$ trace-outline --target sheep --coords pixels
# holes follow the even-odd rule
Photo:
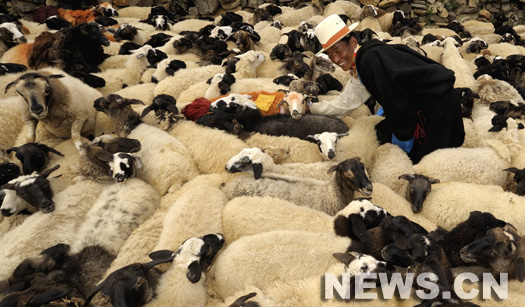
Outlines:
[[[60,156],[63,156],[63,154],[53,148],[46,146],[48,145],[37,143],[27,143],[19,147],[12,147],[6,150],[6,153],[9,154],[13,151],[18,160],[23,164],[23,174],[28,175],[34,172],[34,171],[39,172],[43,170],[49,160],[49,153],[53,153]]]
[[[217,258],[209,273],[210,287],[222,298],[228,297],[247,286],[255,286],[263,290],[270,286],[270,282],[281,279],[295,280],[315,275],[318,279],[332,265],[336,263],[335,258],[329,256],[329,253],[344,252],[350,243],[350,238],[338,237],[331,233],[319,233],[300,231],[277,230],[243,237],[231,243]],[[308,265],[305,265],[305,254],[308,254]]]
[[[119,25],[119,26],[115,33],[114,32],[113,38],[118,42],[122,40],[128,40],[138,44],[142,46],[148,40],[148,36],[143,30],[129,24],[123,23]]]
[[[323,212],[306,207],[296,205],[288,201],[271,197],[250,197],[244,196],[233,199],[227,203],[222,211],[222,227],[227,246],[242,237],[275,230],[295,230],[317,232],[331,232],[333,228],[333,217]]]
[[[161,94],[166,94],[172,96],[178,100],[181,93],[192,85],[212,77],[218,73],[223,73],[224,69],[218,65],[210,65],[206,66],[200,67],[182,69],[176,72],[173,77],[168,77],[158,83],[154,91],[154,96]]]
[[[114,94],[110,94],[95,101],[95,108],[105,113],[109,116],[111,120],[116,127],[118,135],[128,136],[135,139],[139,140],[142,146],[138,156],[143,162],[144,166],[141,175],[141,177],[156,188],[159,194],[163,195],[170,189],[174,189],[179,187],[185,182],[197,175],[198,171],[190,156],[187,148],[175,138],[171,136],[166,132],[156,127],[141,123],[139,116],[130,106],[131,103],[137,103],[132,100],[126,99]],[[158,174],[166,167],[171,169],[171,175],[169,176]],[[148,136],[155,133],[158,137],[154,139]],[[158,167],[156,163],[162,163],[163,167]],[[158,148],[164,148],[159,152]]]
[[[205,284],[206,272],[211,264],[216,254],[222,247],[224,243],[224,237],[220,234],[208,234],[201,237],[193,237],[188,239],[174,252],[175,256],[173,260],[172,268],[160,278],[157,290],[158,296],[146,306],[157,305],[184,306],[205,306],[207,298]]]
[[[56,194],[52,199],[56,204],[55,211],[51,214],[36,213],[26,218],[21,225],[9,231],[9,235],[0,237],[0,240],[3,247],[1,251],[4,260],[0,266],[0,280],[6,278],[14,268],[21,260],[34,254],[48,247],[61,242],[68,244],[72,243],[77,237],[76,230],[83,221],[86,214],[90,207],[80,204],[90,204],[95,202],[103,186],[88,180],[73,184],[61,192]]]
[[[477,80],[480,84],[478,94],[480,97],[480,101],[487,104],[492,102],[512,100],[516,103],[525,103],[525,102],[517,90],[511,85],[507,82],[502,80],[495,79],[488,75],[485,74],[478,77]]]
[[[370,178],[372,182],[382,183],[390,188],[399,195],[405,197],[408,186],[407,182],[399,179],[400,174],[412,173],[413,164],[408,156],[402,149],[395,145],[387,143],[378,147],[376,151],[373,154],[371,164]]]
[[[510,155],[507,160],[501,157],[494,148],[487,147],[480,148],[454,148],[437,150],[424,157],[418,164],[414,165],[413,170],[416,173],[435,178],[439,178],[442,182],[459,181],[469,183],[496,185],[503,186],[507,179],[507,174],[502,171],[510,166]]]
[[[454,71],[456,78],[454,85],[455,88],[462,87],[466,87],[472,89],[473,91],[477,91],[477,85],[476,81],[473,76],[473,73],[462,57],[459,51],[455,46],[456,42],[452,37],[448,37],[443,41],[444,47],[442,59],[442,64],[448,68]]]
[[[52,199],[53,195],[53,192],[50,187],[47,177],[61,165],[57,165],[41,173],[35,173],[18,177],[1,186],[0,185],[0,190],[4,189],[8,189],[16,191],[16,195],[26,201],[31,206],[45,213],[49,213],[55,211],[55,204]]]
[[[288,27],[298,26],[302,21],[307,20],[315,15],[316,15],[312,6],[307,6],[300,9],[287,11],[284,11],[280,14],[275,15],[274,18],[282,21],[285,26]]]
[[[223,190],[230,199],[239,196],[270,196],[279,197],[293,202],[298,205],[305,205],[315,209],[320,210],[332,215],[348,204],[354,197],[354,192],[358,191],[367,196],[371,194],[373,189],[372,185],[364,171],[364,167],[359,158],[351,158],[331,167],[327,172],[335,172],[333,179],[329,181],[321,181],[313,179],[309,179],[292,177],[284,177],[280,179],[269,179],[265,178],[256,180],[249,180],[245,177],[238,177],[228,182],[224,185]]]
[[[236,79],[251,78],[256,78],[256,68],[260,65],[266,60],[265,56],[261,53],[253,50],[251,50],[235,57],[240,59],[235,65],[236,69],[235,68],[235,73],[233,73]]]
[[[24,35],[20,30],[16,23],[10,22],[0,22],[0,56],[2,56],[5,51],[16,45],[20,43],[25,43],[28,41]]]
[[[521,282],[525,281],[525,248],[523,240],[514,226],[508,224],[503,227],[497,227],[488,230],[485,236],[463,247],[460,252],[462,260],[470,264],[478,264],[484,266],[489,266],[492,274],[509,273],[508,279],[517,279]]]
[[[82,145],[82,151],[79,157],[79,163],[73,167],[78,175],[73,178],[73,180],[80,180],[88,178],[97,182],[106,183],[116,182],[118,183],[126,181],[126,179],[134,177],[139,177],[139,170],[143,167],[142,160],[137,156],[131,153],[140,150],[141,146],[140,142],[136,140],[124,138],[117,138],[107,135],[96,138],[92,141]]]
[[[14,97],[5,98],[0,100],[0,123],[1,127],[0,140],[0,146],[3,148],[9,148],[15,145],[15,141],[17,136],[22,129],[25,123],[21,119],[21,112],[18,101],[19,97],[14,96]]]
[[[407,191],[407,197],[410,201],[412,206],[412,211],[415,213],[419,213],[422,209],[423,203],[428,195],[431,191],[431,185],[441,181],[438,179],[430,178],[426,176],[418,174],[402,174],[398,178],[407,180],[409,183]]]
[[[209,79],[206,83],[211,84],[203,97],[207,99],[210,99],[224,95],[230,91],[230,87],[236,80],[234,76],[230,74],[216,74],[213,78]]]
[[[520,196],[521,196],[525,195],[525,187],[524,185],[525,181],[522,179],[525,179],[524,169],[519,169],[515,167],[510,168],[503,170],[506,171],[510,172],[514,174],[512,178],[509,178],[509,180],[505,186],[505,188],[504,186],[505,191],[509,191],[515,193]]]
[[[333,222],[333,229],[337,235],[349,237],[353,240],[365,242],[369,240],[367,230],[371,229],[380,225],[381,221],[386,217],[390,215],[386,210],[373,204],[369,199],[363,198],[352,200],[345,208],[344,208],[335,215]]]
[[[35,135],[36,125],[40,120],[48,131],[58,137],[67,138],[71,137],[78,150],[81,144],[81,133],[93,132],[95,124],[95,111],[90,104],[101,95],[98,91],[57,69],[43,69],[37,72],[32,72],[24,74],[6,86],[6,91],[15,85],[17,92],[22,96],[19,100],[22,112],[22,118],[28,129],[26,137],[26,142],[30,143],[35,141]],[[75,93],[82,93],[74,98]]]
[[[110,302],[116,306],[121,305],[136,305],[141,306],[150,300],[159,277],[157,272],[153,268],[157,265],[173,261],[174,253],[169,252],[170,255],[166,255],[163,251],[150,253],[155,259],[147,263],[135,263],[127,265],[113,272],[98,285],[91,292],[86,298],[83,306],[88,306],[97,293],[101,292],[107,297]],[[101,304],[101,302],[95,302]]]
[[[180,120],[167,132],[176,138],[185,145],[198,169],[203,174],[208,174],[220,172],[225,172],[224,166],[230,158],[244,148],[248,147],[244,142],[240,140],[235,136],[219,130],[200,126],[191,121],[185,120]],[[214,157],[210,160],[209,152],[215,152]]]
[[[146,56],[153,47],[146,45],[138,49],[132,51],[132,55],[128,56],[128,59],[125,64],[124,68],[110,69],[103,72],[94,74],[95,75],[107,81],[104,87],[98,88],[99,92],[103,95],[107,95],[125,87],[135,85],[139,83],[141,75],[149,64],[148,60]]]
[[[292,175],[296,177],[302,177],[313,178],[319,180],[330,180],[330,176],[328,173],[329,168],[335,165],[335,163],[320,162],[314,163],[290,163],[276,164],[270,155],[259,148],[255,147],[251,148],[246,148],[242,150],[228,161],[225,166],[226,170],[230,173],[243,172],[253,173],[255,180],[264,177],[268,174]],[[263,171],[266,175],[263,176]]]
[[[442,183],[433,187],[432,192],[428,194],[422,210],[420,214],[428,218],[432,218],[435,223],[445,229],[449,230],[464,219],[470,211],[477,210],[486,211],[492,213],[493,215],[514,225],[519,229],[524,229],[524,225],[521,215],[514,209],[521,205],[522,201],[519,195],[508,192],[504,192],[501,186],[496,186],[457,182],[449,183]]]
[[[249,147],[258,147],[264,150],[266,150],[271,147],[282,149],[286,151],[286,155],[282,160],[283,163],[308,163],[323,162],[324,160],[320,154],[318,146],[310,141],[298,139],[299,138],[284,136],[272,136],[259,133],[255,133],[245,140],[245,144]]]
[[[160,199],[159,195],[150,185],[139,179],[129,179],[125,183],[109,186],[103,190],[86,215],[85,221],[79,228],[77,232],[78,239],[73,242],[71,248],[73,253],[80,252],[84,247],[98,245],[108,251],[111,255],[116,256],[121,247],[126,239],[139,224],[153,214],[159,203]]]

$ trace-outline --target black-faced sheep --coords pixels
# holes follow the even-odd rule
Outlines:
[[[422,210],[424,199],[425,201],[426,197],[431,190],[431,185],[435,183],[439,183],[441,181],[438,179],[430,178],[426,176],[419,174],[404,174],[399,176],[399,179],[406,179],[409,183],[407,191],[407,198],[410,202],[412,206],[412,210],[414,213],[418,213]]]
[[[23,145],[18,147],[13,147],[6,150],[6,153],[16,152],[15,156],[23,165],[23,174],[28,175],[34,172],[34,171],[39,172],[43,170],[49,160],[49,153],[53,153],[60,156],[64,155],[53,148],[52,148],[44,144],[38,143],[27,143]]]
[[[386,210],[373,204],[368,198],[359,198],[352,201],[334,217],[334,225],[333,225],[336,235],[349,237],[353,240],[368,241],[368,235],[367,230],[377,227],[385,217],[390,215]]]
[[[520,196],[521,196],[525,195],[525,169],[520,169],[513,167],[506,169],[503,170],[513,173],[514,175],[511,180],[510,188],[508,183],[507,182],[506,189],[506,190],[511,191],[515,193]]]
[[[41,173],[34,173],[30,175],[20,176],[10,181],[6,184],[0,186],[0,190],[5,189],[15,190],[18,197],[22,198],[24,200],[30,205],[44,213],[49,213],[55,210],[55,204],[52,199],[53,195],[49,182],[47,178],[51,173],[61,166],[57,165]]]
[[[503,227],[496,227],[488,230],[485,236],[465,246],[460,250],[461,260],[470,264],[476,264],[484,266],[489,266],[493,274],[509,273],[509,279],[517,279],[521,282],[525,281],[525,246],[523,240],[514,226],[508,224]]]

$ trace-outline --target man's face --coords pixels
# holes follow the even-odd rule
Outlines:
[[[326,53],[329,57],[331,61],[341,67],[344,71],[348,71],[352,65],[353,56],[354,52],[355,44],[353,44],[353,37],[348,44],[344,41],[340,41],[335,44],[326,51]]]

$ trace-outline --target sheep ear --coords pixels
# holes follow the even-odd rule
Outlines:
[[[92,291],[85,300],[83,306],[89,306],[89,304],[93,297],[104,288],[106,280],[104,280],[94,289]]]
[[[43,176],[45,178],[47,178],[51,173],[61,167],[60,166],[58,163],[56,166],[55,164],[55,166],[51,168],[46,170],[39,175]]]
[[[151,110],[152,112],[152,110],[151,106],[147,106],[143,111],[140,117],[141,118],[142,118],[147,115]]]
[[[339,215],[335,218],[334,223],[334,231],[336,235],[346,237],[350,237],[350,235],[348,229],[348,218],[342,215]]]
[[[12,184],[6,183],[8,184],[5,184],[1,186],[0,185],[0,190],[6,189],[15,190],[15,186],[16,185]]]
[[[108,162],[113,161],[113,154],[110,153],[106,151],[100,151],[95,154],[95,157],[99,160],[104,162]]]
[[[338,170],[339,168],[339,164],[335,165],[329,168],[327,172],[328,174]]]
[[[318,135],[309,135],[305,138],[309,141],[314,142],[312,143],[317,143],[318,137]]]
[[[13,151],[15,152],[20,148],[18,147],[12,147],[8,149],[7,148],[6,153],[9,154]]]
[[[253,163],[252,165],[254,176],[254,177],[256,180],[260,178],[261,178],[263,170],[263,165],[260,163]]]
[[[414,178],[414,175],[412,174],[403,174],[399,176],[398,179],[404,179],[408,181],[409,181]]]
[[[333,253],[333,257],[337,259],[339,261],[347,266],[356,258],[352,255],[347,253]]]
[[[142,100],[134,99],[129,99],[128,102],[130,104],[140,104],[145,105],[144,102],[140,101]]]
[[[41,294],[35,297],[29,301],[27,306],[30,307],[37,306],[41,306],[46,304],[63,297],[67,295],[69,291],[65,289],[50,289],[52,290],[48,290]]]
[[[188,267],[188,271],[186,274],[187,277],[189,281],[193,283],[197,283],[201,278],[202,273],[201,268],[198,262],[199,261],[193,261]]]
[[[365,242],[368,240],[367,228],[360,216],[356,214],[351,214],[349,217],[352,226],[352,230],[354,234],[360,241]]]
[[[174,253],[173,251],[169,250],[159,250],[153,252],[148,255],[150,259],[154,260],[165,259],[171,257]]]
[[[504,169],[503,171],[507,171],[509,172],[516,173],[520,170],[519,169],[515,167],[511,167],[511,168]],[[9,153],[8,151],[7,153]]]
[[[259,304],[250,302],[245,304],[246,301],[251,298],[255,297],[258,294],[255,292],[253,292],[246,295],[240,297],[233,302],[230,306],[231,307],[241,307],[256,306],[260,306]]]
[[[429,178],[428,179],[431,184],[440,183],[440,180],[439,179]]]
[[[53,75],[48,76],[48,78],[55,79],[62,78],[65,76],[61,74],[55,74]]]
[[[339,133],[341,134],[337,134],[337,137],[338,139],[342,137],[347,136],[350,134],[348,133]]]

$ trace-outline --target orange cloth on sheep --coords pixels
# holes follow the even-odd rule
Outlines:
[[[60,17],[68,21],[74,26],[78,25],[79,24],[87,22],[94,21],[96,16],[99,14],[90,9],[84,10],[71,10],[63,9],[59,8],[58,10],[60,14]]]

